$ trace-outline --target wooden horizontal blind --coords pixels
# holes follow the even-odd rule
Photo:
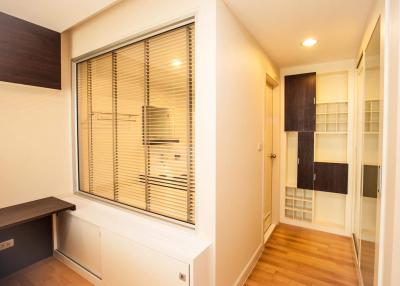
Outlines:
[[[194,133],[194,24],[190,24],[126,46],[77,64],[79,182],[81,191],[154,213],[194,224],[195,220]]]

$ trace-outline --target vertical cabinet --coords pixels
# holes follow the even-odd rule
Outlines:
[[[298,158],[297,187],[303,189],[307,189],[312,190],[314,186],[314,132],[298,132]]]
[[[291,75],[285,77],[285,131],[315,131],[316,125],[316,109],[315,105],[316,89],[316,73],[306,73],[308,74]]]

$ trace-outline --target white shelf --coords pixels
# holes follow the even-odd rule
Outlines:
[[[314,193],[312,190],[300,189],[295,187],[287,186],[285,192],[285,217],[296,220],[306,221],[311,223],[313,219],[313,203]]]
[[[349,133],[345,132],[328,132],[316,131],[315,134],[318,135],[346,135]]]
[[[328,104],[343,103],[348,103],[348,100],[344,99],[342,100],[335,100],[323,101],[317,100],[316,102],[317,106],[319,104]]]
[[[380,101],[378,100],[371,100],[371,99],[365,101],[365,108],[364,129],[364,133],[367,134],[371,133],[372,134],[379,133],[379,122],[380,112],[379,114],[380,106]]]
[[[347,133],[348,125],[348,105],[347,101],[340,101],[338,102],[327,102],[323,103],[321,102],[317,103],[316,110],[316,132],[320,133],[340,134]]]

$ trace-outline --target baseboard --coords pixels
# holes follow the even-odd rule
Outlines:
[[[328,226],[324,226],[317,223],[313,223],[298,221],[284,217],[279,221],[282,223],[291,225],[310,229],[329,233],[341,236],[351,237],[351,233],[346,232],[345,228],[340,228]]]
[[[271,224],[269,228],[267,230],[264,235],[264,244],[266,243],[274,230],[276,226],[275,224]]]
[[[354,262],[357,273],[358,281],[359,282],[358,284],[359,286],[363,286],[364,285],[363,281],[359,264],[359,260],[357,254],[356,245],[354,240],[354,236],[352,236],[351,239],[352,239],[353,253]]]
[[[244,269],[241,273],[238,278],[234,284],[234,286],[243,286],[252,272],[262,254],[264,247],[264,243],[262,243],[257,249]]]
[[[74,271],[93,284],[97,286],[102,286],[102,280],[72,260],[71,259],[60,252],[56,250],[53,252],[53,256],[58,260],[63,263]]]

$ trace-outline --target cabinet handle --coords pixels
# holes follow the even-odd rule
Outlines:
[[[180,280],[185,282],[186,280],[186,275],[182,273],[179,273],[179,278]]]

